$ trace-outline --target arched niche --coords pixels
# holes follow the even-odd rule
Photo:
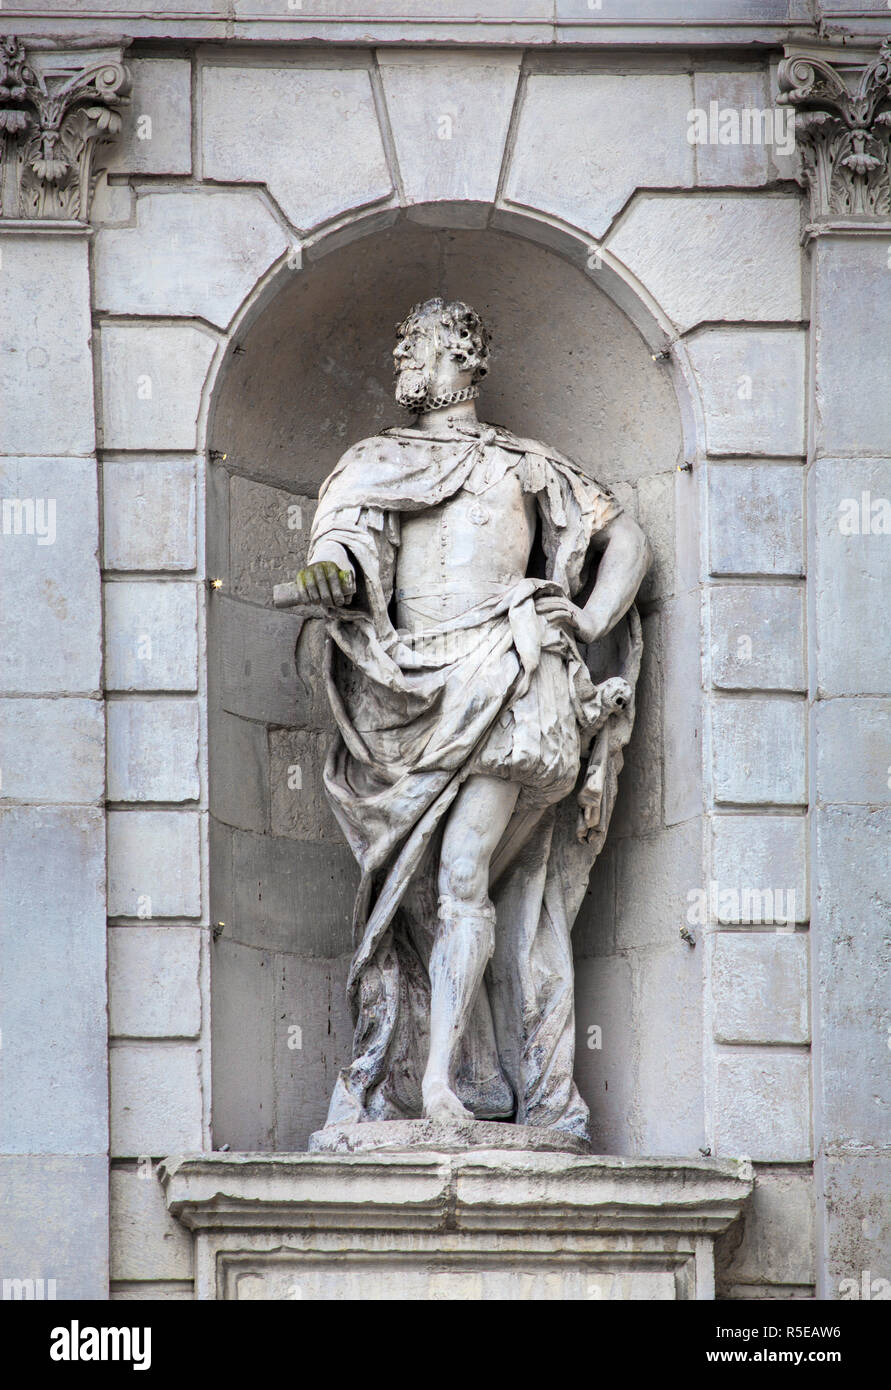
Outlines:
[[[493,364],[479,400],[480,417],[555,445],[612,488],[648,529],[657,559],[640,595],[646,645],[637,720],[607,847],[597,864],[577,926],[578,1081],[591,1106],[596,1148],[633,1153],[643,1141],[635,1100],[644,1055],[639,1034],[643,988],[633,908],[620,892],[638,844],[651,846],[665,830],[662,803],[662,610],[675,593],[675,485],[682,446],[681,412],[671,379],[631,320],[599,286],[597,276],[537,242],[502,230],[443,230],[402,220],[324,253],[279,280],[232,338],[213,388],[208,421],[208,564],[223,585],[212,591],[208,629],[211,910],[217,926],[212,965],[214,1143],[242,1150],[299,1150],[324,1119],[336,1072],[349,1057],[352,1028],[343,994],[351,946],[349,920],[357,874],[322,794],[321,770],[333,727],[321,683],[321,626],[272,609],[272,584],[291,577],[303,561],[318,488],[349,444],[401,419],[392,395],[392,330],[413,303],[437,293],[471,302],[492,325]],[[673,886],[676,895],[690,866],[678,863]]]

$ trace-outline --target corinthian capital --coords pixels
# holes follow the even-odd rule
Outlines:
[[[800,150],[802,173],[810,188],[812,219],[816,222],[837,218],[872,219],[891,217],[891,40],[885,40],[879,51],[838,47],[788,50],[778,69],[779,102],[796,108],[796,140]]]
[[[96,146],[112,140],[122,127],[117,108],[128,100],[129,78],[120,46],[63,51],[54,47],[26,47],[15,36],[0,37],[0,155],[2,159],[0,214],[6,218],[87,220],[95,176],[93,165]]]

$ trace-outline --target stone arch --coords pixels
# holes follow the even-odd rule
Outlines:
[[[667,631],[673,667],[691,671],[690,697],[699,696],[699,626],[679,621],[678,586],[698,573],[696,484],[679,466],[699,453],[701,411],[683,346],[655,299],[616,258],[576,230],[541,212],[496,210],[485,225],[439,227],[435,205],[400,213],[361,213],[280,258],[254,287],[222,338],[205,382],[198,435],[208,454],[207,565],[222,586],[210,591],[208,619],[211,921],[218,923],[212,966],[214,1141],[239,1149],[298,1149],[323,1118],[334,1074],[348,1056],[351,1029],[343,998],[354,869],[322,800],[319,771],[330,726],[324,694],[310,679],[320,660],[319,635],[310,624],[294,657],[299,620],[271,609],[271,588],[295,538],[307,536],[315,491],[347,444],[395,419],[382,375],[370,361],[409,300],[428,293],[431,269],[445,291],[478,302],[487,281],[500,278],[495,328],[518,329],[540,295],[551,293],[555,324],[539,319],[519,351],[507,346],[510,383],[500,394],[503,424],[551,440],[612,486],[658,535],[662,571],[643,602],[648,653],[637,730],[629,754],[614,841],[598,865],[579,922],[579,1058],[595,1119],[595,1147],[616,1152],[689,1152],[702,1132],[701,1075],[688,1074],[681,1127],[660,1115],[646,1124],[643,1113],[656,1102],[641,1089],[648,1055],[678,1044],[674,1023],[665,1018],[643,1042],[642,1013],[662,990],[664,961],[648,961],[646,931],[634,933],[631,844],[674,860],[674,893],[701,878],[701,821],[688,814],[682,840],[665,822],[661,763]],[[576,372],[568,410],[533,394],[522,356],[542,367],[562,338],[564,355],[551,371],[551,387],[570,379],[573,355],[586,345],[588,358]],[[296,361],[312,414],[293,464],[295,410],[287,407],[287,332],[297,324],[303,333]],[[652,398],[639,409],[613,415],[611,371],[623,375],[626,408],[635,383],[646,382]],[[701,981],[683,985],[696,1002],[688,1012],[684,1050],[691,1057],[701,1052]],[[624,453],[624,468],[599,455],[584,433],[600,419],[602,440]],[[603,362],[591,360],[597,335],[577,320],[597,305]],[[612,1036],[608,1052],[585,1047],[592,1025]],[[678,563],[676,508],[690,552]],[[653,457],[635,474],[630,460],[649,446]],[[291,949],[297,903],[302,913],[299,950]],[[378,303],[370,295],[369,265],[377,270]],[[687,975],[702,969],[693,960],[682,962]],[[290,536],[281,524],[287,513],[295,523]],[[691,798],[701,807],[701,776]]]

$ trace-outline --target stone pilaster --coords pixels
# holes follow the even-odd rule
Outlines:
[[[808,467],[809,666],[815,1130],[818,1188],[818,1297],[835,1299],[868,1286],[891,1260],[891,1227],[882,1193],[889,1157],[891,1102],[887,1002],[890,982],[882,963],[885,930],[880,903],[888,898],[887,838],[891,824],[891,703],[888,686],[891,653],[887,630],[876,618],[891,583],[891,344],[891,42],[879,48],[848,46],[789,51],[778,72],[779,100],[795,107],[802,180],[809,187],[812,309]]]
[[[95,144],[113,134],[120,120],[114,109],[127,85],[119,50],[27,50],[13,37],[0,41],[0,147],[2,154],[0,244],[0,336],[5,401],[0,426],[0,578],[5,622],[0,672],[0,875],[3,886],[3,1149],[0,1181],[10,1199],[0,1252],[0,1274],[26,1297],[104,1299],[108,1286],[108,1117],[105,858],[105,727],[102,676],[98,474],[96,453],[89,260],[91,228],[86,224]]]

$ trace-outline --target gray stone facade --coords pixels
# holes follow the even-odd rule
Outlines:
[[[889,1013],[887,938],[891,666],[883,603],[891,578],[891,206],[807,174],[804,113],[824,99],[790,63],[835,62],[846,31],[845,81],[861,81],[891,26],[884,0],[658,0],[419,4],[285,5],[284,0],[98,5],[56,0],[51,21],[25,0],[10,0],[1,18],[47,72],[124,62],[130,99],[108,102],[122,129],[92,132],[94,185],[63,209],[2,189],[0,315],[6,405],[0,423],[3,639],[0,649],[0,841],[5,971],[0,1178],[14,1198],[0,1233],[0,1278],[56,1278],[59,1298],[192,1298],[193,1238],[166,1209],[157,1165],[178,1152],[301,1151],[323,1120],[335,1073],[349,1056],[351,1024],[344,995],[356,870],[321,792],[321,768],[333,725],[321,685],[320,626],[272,608],[272,588],[302,565],[319,486],[348,443],[396,421],[384,344],[408,305],[432,291],[462,296],[493,320],[498,367],[480,414],[563,449],[610,487],[651,537],[656,561],[640,595],[646,654],[615,820],[576,927],[577,1082],[592,1110],[595,1152],[636,1158],[751,1159],[755,1195],[715,1248],[718,1298],[836,1298],[865,1271],[891,1279]],[[721,112],[766,111],[776,136],[784,91],[796,107],[796,153],[774,139],[720,139]],[[705,112],[705,142],[690,140],[694,112]],[[889,126],[869,136],[886,161]]]

